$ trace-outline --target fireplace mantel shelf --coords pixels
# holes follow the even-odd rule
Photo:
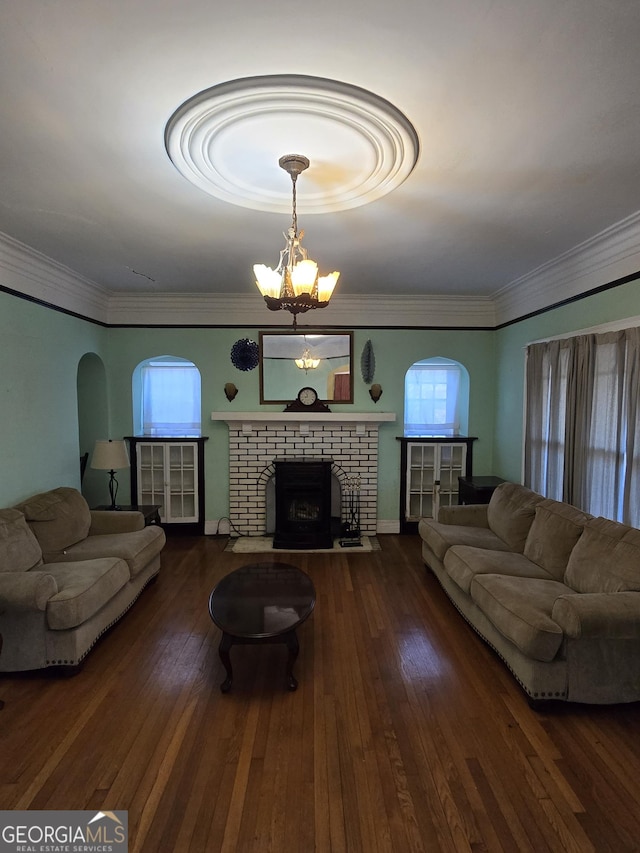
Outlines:
[[[260,411],[256,412],[211,412],[211,421],[224,421],[228,423],[258,423],[262,422],[281,423],[372,423],[395,422],[397,414],[390,412],[343,413],[331,412],[287,412]]]

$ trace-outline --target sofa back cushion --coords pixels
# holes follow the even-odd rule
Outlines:
[[[85,498],[75,489],[65,486],[37,495],[19,504],[16,508],[23,512],[40,545],[46,560],[49,554],[61,553],[66,548],[87,537],[91,523],[91,513]]]
[[[546,570],[557,580],[563,580],[569,558],[583,531],[585,525],[592,516],[568,504],[550,499],[544,499],[535,508],[535,516],[525,542],[524,556]]]
[[[519,553],[523,552],[528,533],[534,518],[536,505],[545,499],[542,496],[521,485],[506,482],[499,485],[492,494],[487,511],[487,517],[490,529],[514,551]]]
[[[42,564],[42,552],[37,540],[29,527],[23,514],[16,509],[2,509],[0,513],[0,572],[25,572]]]
[[[568,562],[564,580],[565,584],[580,593],[613,593],[627,591],[640,591],[640,530],[600,517],[587,522],[583,533],[573,550]]]

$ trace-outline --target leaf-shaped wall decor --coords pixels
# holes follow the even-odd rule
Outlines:
[[[363,381],[367,384],[371,383],[373,379],[375,371],[375,357],[371,340],[368,340],[364,346],[361,357],[361,369]]]

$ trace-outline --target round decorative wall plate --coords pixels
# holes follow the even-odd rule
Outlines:
[[[247,339],[240,339],[234,343],[231,349],[231,362],[238,370],[247,371],[254,369],[259,363],[259,348],[257,342]]]

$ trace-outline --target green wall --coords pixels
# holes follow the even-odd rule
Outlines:
[[[85,353],[92,352],[101,357],[105,355],[108,332],[104,328],[0,291],[0,446],[2,450],[2,468],[0,478],[0,507],[9,506],[37,492],[62,485],[80,487],[79,457],[80,452],[77,393],[77,373],[79,361]]]
[[[470,431],[483,438],[476,445],[477,470],[490,471],[492,459],[494,346],[492,332],[451,332],[356,330],[354,336],[354,358],[356,369],[354,387],[354,405],[332,403],[332,411],[396,411],[397,423],[380,425],[379,517],[390,521],[399,517],[400,447],[395,437],[402,434],[404,373],[415,361],[437,355],[453,358],[463,363],[470,373]],[[205,447],[206,519],[222,518],[228,514],[228,428],[224,422],[211,422],[211,411],[255,411],[260,409],[282,411],[283,405],[259,406],[259,370],[243,372],[233,366],[230,359],[231,347],[236,340],[243,338],[258,339],[258,330],[245,328],[228,329],[114,329],[110,330],[108,359],[109,399],[119,402],[111,410],[112,435],[131,435],[132,423],[131,375],[138,362],[153,356],[170,355],[189,359],[199,368],[202,379],[202,434],[209,437]],[[374,404],[361,377],[359,367],[360,355],[367,339],[372,339],[376,360],[375,381],[382,385],[383,395],[378,404]],[[224,394],[225,382],[233,382],[239,391],[231,404]],[[300,387],[314,382],[307,376],[300,379]]]
[[[78,366],[88,352],[105,364],[106,386],[89,403],[107,413],[109,434],[94,437],[117,437],[132,434],[131,372],[140,361],[153,356],[170,355],[194,361],[202,376],[202,431],[205,436],[206,519],[216,519],[228,515],[228,434],[225,422],[211,422],[210,411],[282,410],[282,405],[259,406],[259,370],[241,372],[231,364],[230,353],[233,342],[244,337],[258,341],[258,329],[153,329],[119,328],[107,329],[0,291],[0,356],[2,360],[0,438],[4,454],[3,474],[0,480],[0,506],[8,506],[35,492],[61,485],[79,486],[79,456]],[[413,362],[438,355],[458,361],[469,371],[470,391],[468,434],[479,437],[474,448],[474,472],[520,480],[521,470],[524,348],[531,340],[640,314],[640,284],[636,281],[495,331],[398,330],[358,329],[354,332],[355,377],[353,405],[332,404],[332,411],[395,411],[397,422],[380,426],[379,520],[397,521],[399,515],[400,445],[396,438],[402,434],[404,375]],[[374,405],[359,372],[360,355],[367,339],[372,341],[376,362],[375,381],[384,388],[380,401]],[[88,472],[83,489],[92,502],[107,500],[104,472]],[[129,494],[129,472],[121,472],[119,498],[123,503]],[[232,382],[240,389],[231,404],[224,394],[224,383]],[[100,428],[84,413],[82,433]],[[80,394],[87,380],[81,374]],[[314,383],[306,377],[299,386]],[[103,412],[95,423],[104,423]]]

